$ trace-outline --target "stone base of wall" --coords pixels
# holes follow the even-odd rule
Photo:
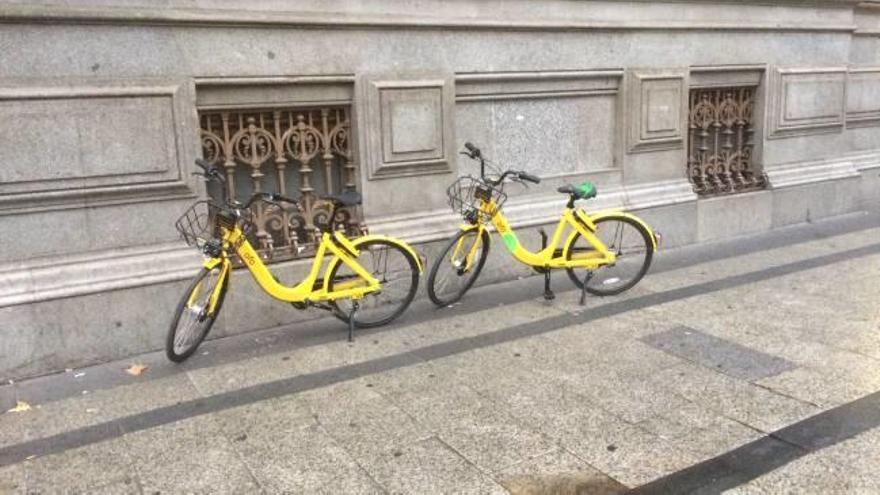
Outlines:
[[[3,380],[53,372],[161,349],[172,313],[189,279],[198,269],[198,257],[191,251],[166,246],[161,249],[109,253],[101,260],[69,260],[63,264],[20,264],[0,269],[0,280],[15,282],[0,292],[0,376]],[[768,170],[770,190],[698,200],[684,181],[676,181],[600,191],[599,199],[583,204],[590,211],[623,206],[641,216],[663,235],[662,249],[729,238],[863,210],[880,210],[880,153],[870,153],[811,164],[798,164],[802,174],[789,174],[786,166]],[[298,311],[263,294],[246,271],[235,271],[223,312],[209,338],[215,338],[325,317],[326,313],[316,310]],[[393,218],[371,224],[373,232],[404,236],[428,259],[426,271],[459,222],[452,214],[428,217]],[[547,223],[565,205],[562,195],[550,195],[519,202],[513,197],[508,210],[522,243],[533,250],[540,246],[539,225],[550,231],[556,222]],[[534,274],[532,270],[512,261],[497,236],[493,236],[492,253],[478,283],[482,285]],[[297,261],[272,266],[280,280],[290,284],[304,276],[309,262]],[[344,335],[345,325],[328,320],[328,331]],[[419,294],[424,297],[425,272]]]

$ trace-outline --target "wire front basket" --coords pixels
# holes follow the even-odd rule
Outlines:
[[[197,201],[175,222],[175,226],[183,239],[188,245],[196,247],[201,250],[207,242],[213,239],[218,239],[220,235],[219,225],[217,221],[217,213],[222,209],[211,201]]]
[[[448,203],[454,212],[459,213],[465,219],[472,222],[486,222],[490,220],[506,201],[507,197],[500,186],[493,186],[480,179],[470,176],[463,176],[456,181],[447,188]],[[494,208],[490,211],[481,210],[481,204],[492,204]]]

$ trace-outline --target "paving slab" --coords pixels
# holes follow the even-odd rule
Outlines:
[[[501,470],[530,458],[555,450],[557,446],[549,437],[538,431],[525,425],[517,418],[499,408],[494,403],[482,401],[481,406],[466,418],[462,418],[440,426],[436,429],[438,438],[461,454],[484,472],[493,472]]]
[[[694,402],[710,409],[722,415],[764,432],[772,432],[786,425],[818,413],[819,409],[814,405],[775,393],[762,387],[735,379],[696,365],[685,364],[662,371],[651,378],[656,386],[671,390]]]
[[[19,464],[0,468],[0,493],[7,494],[22,493],[26,492],[24,464]]]
[[[763,433],[694,403],[689,402],[678,407],[673,408],[641,421],[638,426],[703,459],[708,459],[721,452],[733,449],[761,437]]]
[[[417,423],[411,416],[384,397],[377,397],[367,400],[358,402],[355,407],[328,407],[316,412],[316,419],[327,433],[356,459],[367,458],[432,436],[433,432],[424,425]]]
[[[598,495],[612,495],[624,493],[628,490],[626,486],[611,478],[565,450],[559,449],[522,461],[494,474],[494,478],[513,495],[537,495],[544,494],[573,495],[583,494]]]
[[[505,489],[448,446],[434,436],[383,453],[365,460],[363,466],[375,480],[392,493],[436,494],[447,493],[478,494],[507,494]]]
[[[652,346],[697,364],[746,381],[753,381],[772,376],[793,369],[797,365],[782,358],[776,357],[700,331],[691,327],[679,326],[663,332],[644,336],[640,340]]]
[[[208,416],[199,416],[167,425],[125,435],[124,440],[144,491],[148,493],[190,492],[201,493],[240,493],[260,491],[261,486],[237,453],[231,441],[224,435],[219,423],[215,418]]]
[[[25,483],[29,493],[52,493],[60,489],[72,492],[88,492],[95,488],[121,483],[128,486],[135,480],[137,475],[134,457],[128,442],[121,438],[108,441],[55,454],[39,457],[26,461],[23,465],[25,473]]]
[[[260,487],[268,493],[314,493],[326,491],[330,485],[358,487],[357,491],[372,492],[378,489],[375,483],[343,447],[334,440],[315,418],[298,414],[289,415],[285,408],[273,407],[280,405],[260,403],[227,411],[224,430],[232,434],[231,444],[236,454]],[[249,418],[254,418],[245,428],[232,426],[236,417],[243,423]],[[262,421],[258,419],[262,415],[268,416],[268,420]]]

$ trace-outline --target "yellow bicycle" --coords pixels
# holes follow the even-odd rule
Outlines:
[[[515,259],[545,276],[544,297],[549,300],[555,297],[550,287],[550,270],[564,268],[572,281],[581,291],[581,305],[587,292],[602,296],[618,294],[634,286],[647,273],[660,237],[643,221],[634,215],[619,211],[607,211],[590,215],[575,206],[575,201],[596,197],[596,187],[588,181],[576,186],[567,184],[557,189],[570,197],[548,245],[546,233],[541,228],[542,249],[535,253],[523,247],[501,210],[507,196],[503,189],[506,181],[539,183],[541,179],[523,171],[497,170],[494,178],[486,176],[487,161],[479,149],[470,143],[465,143],[463,154],[480,162],[480,177],[462,176],[447,189],[449,205],[467,221],[450,240],[433,264],[428,279],[428,295],[437,306],[446,306],[459,300],[475,282],[485,263],[489,250],[490,238],[487,225],[491,224],[499,234],[505,246]]]
[[[327,310],[348,324],[350,341],[354,327],[373,327],[383,325],[395,319],[406,310],[416,294],[422,265],[415,251],[406,243],[386,236],[368,235],[351,240],[335,229],[336,209],[341,206],[353,206],[360,203],[360,195],[353,191],[323,198],[333,204],[326,230],[322,232],[309,273],[302,282],[294,286],[283,285],[273,276],[247,238],[251,206],[259,201],[279,207],[282,202],[296,205],[297,201],[274,193],[257,193],[245,204],[227,201],[225,186],[220,188],[224,191],[223,204],[207,201],[196,202],[175,224],[186,243],[199,248],[206,258],[202,268],[184,294],[175,312],[166,340],[166,355],[171,360],[179,363],[190,357],[205,338],[219,314],[228,288],[232,265],[230,257],[234,252],[266,293],[299,309],[314,307]],[[196,160],[208,181],[225,182],[223,173],[206,161]],[[324,277],[319,277],[325,264]]]

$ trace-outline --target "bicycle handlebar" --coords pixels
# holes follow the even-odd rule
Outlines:
[[[523,180],[537,184],[542,180],[538,177],[521,171],[519,173],[519,178]]]
[[[469,151],[465,152],[463,151],[460,153],[468,156],[472,159],[478,159],[481,163],[481,178],[485,180],[494,186],[502,183],[508,176],[512,176],[519,180],[530,182],[537,184],[542,180],[536,176],[523,171],[507,170],[495,181],[485,178],[485,158],[483,157],[480,149],[469,142],[465,142],[464,147]]]
[[[199,158],[195,159],[195,164],[201,168],[205,172],[202,174],[195,173],[194,175],[203,175],[208,180],[217,180],[218,182],[225,183],[226,179],[221,171],[215,166],[211,163],[206,160]]]

